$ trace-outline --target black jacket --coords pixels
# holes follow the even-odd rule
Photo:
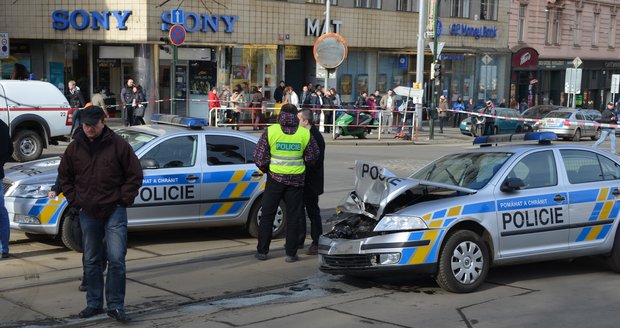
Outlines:
[[[324,138],[316,126],[313,125],[310,130],[310,133],[316,142],[319,148],[320,152],[319,157],[315,164],[306,168],[305,182],[304,187],[304,192],[311,192],[317,195],[323,194],[324,190],[324,166],[325,144]]]
[[[76,89],[72,94],[71,90],[67,95],[67,99],[72,108],[83,108],[85,105],[85,101],[80,89],[76,87]]]
[[[617,120],[614,118],[616,118],[616,114],[612,111],[606,108],[602,112],[601,122],[599,123],[612,124],[616,124]]]
[[[13,145],[9,133],[9,129],[7,125],[4,121],[0,120],[0,179],[4,178],[4,171],[3,166],[9,159],[12,155],[13,151]]]

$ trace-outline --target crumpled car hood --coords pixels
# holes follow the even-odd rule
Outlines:
[[[452,190],[468,194],[472,194],[477,192],[477,190],[432,181],[398,177],[387,169],[378,165],[369,162],[357,160],[355,168],[355,188],[341,203],[338,207],[339,210],[346,213],[361,214],[376,219],[380,219],[388,203],[403,193],[419,185],[423,185]]]

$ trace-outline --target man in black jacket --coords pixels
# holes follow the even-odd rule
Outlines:
[[[304,189],[304,205],[311,224],[311,233],[312,242],[307,251],[307,255],[314,255],[318,254],[318,246],[319,238],[322,233],[322,222],[319,205],[319,196],[324,192],[324,166],[325,142],[323,137],[316,126],[313,125],[313,115],[309,109],[303,109],[298,114],[300,125],[310,130],[310,133],[317,143],[320,151],[319,157],[314,165],[306,169]],[[300,236],[299,246],[303,247],[304,242],[306,235],[306,223],[304,214],[299,224]]]
[[[609,136],[610,141],[611,145],[611,153],[616,154],[616,145],[615,128],[611,127],[604,127],[601,131],[600,137],[593,145],[594,148],[596,148]],[[601,119],[600,123],[605,124],[611,124],[615,125],[617,122],[617,118],[616,114],[614,110],[614,106],[613,102],[608,102],[607,107],[603,110]]]
[[[9,258],[9,247],[10,230],[8,213],[5,207],[4,200],[4,192],[0,196],[0,249],[2,258]],[[0,120],[0,180],[4,179],[4,171],[3,167],[12,155],[13,151],[13,147],[10,136],[8,127],[4,121]]]

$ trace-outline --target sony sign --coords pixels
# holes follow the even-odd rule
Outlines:
[[[320,21],[320,26],[318,19],[314,19],[306,18],[305,21],[305,36],[309,36],[313,35],[317,37],[323,34],[327,34],[327,25],[325,24],[325,20]],[[331,25],[334,27],[330,30],[340,35],[340,25],[342,25],[342,20],[331,20]]]

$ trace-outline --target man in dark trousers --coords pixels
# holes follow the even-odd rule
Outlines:
[[[267,174],[266,187],[262,197],[262,211],[259,224],[259,231],[256,258],[260,260],[266,260],[273,232],[272,228],[276,213],[281,200],[284,200],[286,207],[286,262],[294,262],[298,260],[297,251],[299,235],[298,225],[303,215],[303,196],[306,165],[312,165],[318,160],[319,154],[318,146],[308,129],[299,126],[296,106],[292,104],[284,104],[278,117],[278,124],[271,125],[261,136],[255,149],[253,157],[256,165],[261,171]]]
[[[0,196],[0,250],[2,258],[9,258],[9,248],[10,230],[8,213],[5,207],[4,198],[4,192]],[[4,171],[3,167],[12,155],[13,151],[13,146],[11,141],[9,129],[7,125],[4,121],[0,120],[0,180],[4,179]]]
[[[309,130],[311,135],[316,141],[320,151],[319,158],[315,164],[306,168],[305,182],[304,187],[304,206],[311,224],[311,233],[312,242],[307,251],[307,255],[314,255],[318,254],[318,246],[319,238],[322,233],[322,220],[320,215],[319,200],[319,195],[323,194],[324,188],[324,165],[325,143],[324,139],[322,135],[314,124],[312,119],[313,115],[309,109],[302,109],[298,114],[300,125]],[[303,246],[306,235],[306,219],[304,214],[300,223],[300,237],[299,246]]]
[[[61,188],[70,206],[79,210],[80,225],[82,230],[83,264],[88,284],[86,293],[87,307],[78,314],[79,318],[88,318],[103,312],[104,281],[103,272],[103,253],[107,255],[108,262],[107,275],[105,283],[105,295],[108,315],[120,322],[127,322],[131,318],[124,312],[124,303],[126,284],[126,275],[125,258],[127,251],[127,207],[132,205],[142,183],[143,175],[139,160],[128,143],[104,124],[104,110],[97,106],[89,106],[82,111],[82,128],[75,133],[74,140],[66,149],[58,169]]]

